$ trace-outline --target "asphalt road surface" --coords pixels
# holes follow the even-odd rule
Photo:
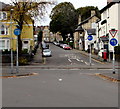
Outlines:
[[[2,103],[3,101],[3,107],[117,107],[118,105],[118,84],[105,80],[103,80],[93,74],[97,72],[103,72],[100,70],[101,71],[91,70],[65,70],[58,69],[60,70],[48,69],[32,69],[31,72],[35,72],[39,74],[38,75],[30,76],[31,77],[11,78],[3,79],[2,84],[3,82],[3,98]]]
[[[101,73],[103,72],[110,73],[112,69],[58,69],[50,68],[48,69],[47,67],[43,69],[38,66],[42,65],[38,63],[37,66],[23,66],[19,68],[20,72],[26,72],[37,73],[37,75],[27,76],[29,77],[9,78],[4,78],[2,81],[2,91],[3,95],[2,99],[3,107],[118,107],[118,84],[110,81],[104,80],[95,75],[95,73]],[[73,65],[77,66],[81,65],[90,66],[86,64],[90,61],[85,57],[85,56],[74,50],[62,50],[64,49],[58,47],[51,44],[50,48],[52,51],[52,57],[48,57],[46,60],[46,64],[44,64],[44,66],[48,66],[52,65],[57,67],[58,66],[62,65],[64,66],[68,65],[73,66]],[[93,60],[93,66],[96,65],[101,65],[101,63],[99,63]]]

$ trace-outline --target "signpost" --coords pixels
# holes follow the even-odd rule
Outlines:
[[[89,55],[89,61],[91,67],[91,42],[90,41],[94,40],[93,39],[93,36],[91,35],[89,35],[87,39],[89,40],[90,44],[90,48]]]
[[[20,35],[21,32],[20,29],[19,30],[18,28],[14,30],[14,34],[17,36]]]
[[[89,35],[88,38],[88,39],[90,42],[93,38],[93,36]]]
[[[117,39],[115,38],[114,38],[118,30],[113,29],[109,30],[109,31],[112,36],[113,37],[110,41],[111,46],[113,46],[113,74],[115,74],[115,59],[114,48],[118,43]]]
[[[110,44],[113,46],[116,46],[118,42],[117,39],[113,38],[110,40]]]
[[[16,68],[17,74],[19,71],[18,66],[19,68],[18,57],[18,36],[17,38],[16,46],[17,50],[16,61]],[[21,34],[20,28],[19,30],[18,28],[14,30],[14,34],[17,36]]]

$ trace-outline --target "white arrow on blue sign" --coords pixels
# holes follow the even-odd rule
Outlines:
[[[90,36],[89,34],[88,39],[90,42],[93,38],[93,36],[91,35]]]
[[[113,46],[116,46],[118,43],[117,39],[113,38],[110,40],[110,44]]]
[[[21,32],[20,29],[19,30],[18,28],[14,30],[14,34],[17,36],[20,35]]]

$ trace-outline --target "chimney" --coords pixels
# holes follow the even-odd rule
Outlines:
[[[91,10],[91,16],[95,15],[96,14],[95,10]]]
[[[78,24],[82,23],[81,22],[81,15],[79,15],[78,20]]]
[[[114,0],[107,0],[107,4],[108,4]]]

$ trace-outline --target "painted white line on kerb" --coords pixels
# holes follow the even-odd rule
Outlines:
[[[77,59],[75,60],[79,61],[81,60]]]
[[[81,62],[84,62],[82,59]]]
[[[86,65],[89,65],[89,63],[85,62]]]
[[[69,62],[72,62],[71,59],[68,59]]]

